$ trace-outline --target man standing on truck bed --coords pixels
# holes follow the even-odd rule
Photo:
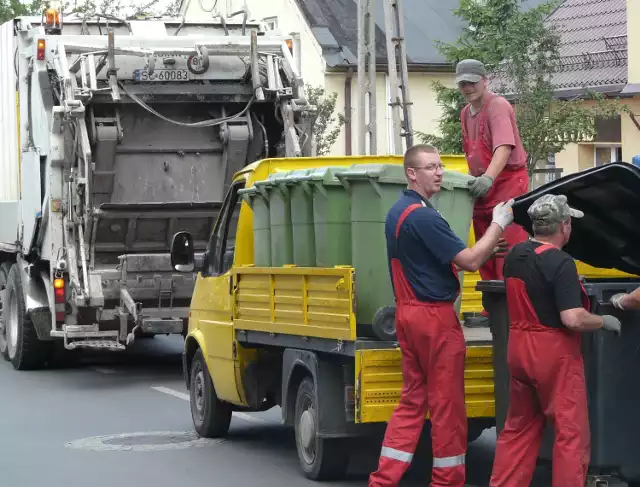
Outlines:
[[[571,218],[581,218],[583,213],[569,207],[566,196],[545,195],[537,199],[528,210],[533,226],[534,239],[513,247],[505,259],[506,296],[510,320],[508,359],[510,377],[510,403],[505,425],[499,436],[490,487],[522,487],[530,484],[538,455],[546,421],[551,420],[555,427],[555,443],[553,453],[553,487],[584,487],[590,455],[590,439],[584,367],[581,350],[581,333],[602,328],[619,333],[622,325],[616,317],[609,315],[600,316],[589,313],[589,299],[580,281],[573,258],[560,249],[568,243],[571,232]]]
[[[484,65],[479,61],[467,58],[456,65],[456,82],[461,93],[469,103],[464,108],[461,113],[462,138],[463,148],[471,175],[476,179],[470,182],[470,193],[476,199],[474,207],[473,226],[476,239],[481,239],[492,221],[492,210],[499,202],[509,200],[526,193],[529,185],[529,178],[526,165],[527,155],[520,138],[513,107],[506,99],[489,91],[486,71]],[[503,280],[503,258],[497,257],[486,262],[479,270],[482,280]],[[515,244],[528,240],[529,235],[521,226],[513,224],[502,234],[510,249]],[[466,326],[488,326],[488,314],[483,310],[480,316],[466,320]]]
[[[388,213],[385,228],[388,256],[396,303],[396,333],[402,356],[403,387],[399,404],[389,421],[383,443],[378,470],[370,475],[369,487],[397,486],[411,462],[428,412],[431,416],[433,455],[432,487],[462,487],[465,483],[465,458],[467,443],[467,423],[464,393],[464,367],[466,344],[454,306],[460,287],[455,266],[467,271],[475,271],[495,252],[503,231],[513,221],[512,202],[498,204],[493,211],[493,221],[482,238],[470,249],[456,236],[448,224],[429,202],[430,197],[439,192],[443,174],[443,164],[436,149],[427,145],[416,145],[405,152],[404,165],[408,188]]]

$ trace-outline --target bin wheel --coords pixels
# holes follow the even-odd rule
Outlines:
[[[395,318],[396,310],[395,306],[384,306],[386,307],[379,308],[374,316],[372,326],[375,336],[382,341],[397,341],[396,332],[396,323]]]
[[[209,372],[202,352],[200,348],[195,354],[192,362],[190,374],[190,406],[195,430],[201,436],[207,438],[217,438],[226,436],[229,430],[232,413],[230,405],[219,400],[215,391],[214,385]]]
[[[300,384],[297,394],[295,406],[295,433],[296,447],[300,464],[305,476],[312,480],[338,480],[345,476],[349,462],[349,450],[344,439],[330,439],[318,437],[318,405],[313,380],[307,377]]]

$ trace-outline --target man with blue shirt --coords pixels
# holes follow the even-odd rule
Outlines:
[[[387,214],[386,225],[387,250],[396,303],[396,333],[402,356],[403,388],[399,404],[388,423],[377,471],[370,475],[369,487],[397,486],[411,462],[428,412],[431,418],[433,462],[431,487],[463,487],[465,483],[465,459],[467,443],[467,423],[464,393],[464,366],[466,345],[461,326],[454,308],[454,302],[460,292],[457,269],[474,272],[499,249],[499,241],[504,229],[514,220],[511,208],[513,201],[498,204],[493,211],[492,223],[482,238],[471,248],[467,248],[428,200],[440,190],[443,174],[443,164],[436,149],[427,145],[416,145],[405,152],[404,165],[409,187]]]

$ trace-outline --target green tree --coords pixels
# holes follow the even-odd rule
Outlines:
[[[344,115],[341,113],[334,114],[338,94],[334,92],[330,95],[326,97],[324,88],[307,85],[306,90],[307,97],[310,104],[316,106],[316,120],[314,126],[314,136],[316,147],[316,155],[320,156],[328,154],[340,133],[341,128],[345,121]]]
[[[548,155],[559,152],[569,143],[588,140],[595,135],[595,118],[611,118],[627,109],[616,100],[607,100],[601,95],[588,92],[584,98],[593,100],[594,104],[586,105],[582,99],[555,100],[552,78],[561,61],[559,56],[560,38],[557,32],[544,21],[560,2],[549,2],[526,11],[522,7],[522,0],[460,0],[459,7],[453,11],[467,26],[454,44],[437,43],[438,48],[452,64],[468,57],[483,61],[487,67],[494,91],[507,97],[514,105],[519,129],[523,144],[529,155],[528,168],[531,175],[540,161],[547,159]],[[434,88],[443,114],[439,121],[439,134],[417,133],[420,140],[434,145],[445,153],[462,153],[460,111],[466,103],[457,90],[436,82]]]
[[[67,14],[74,13],[86,14],[99,13],[130,19],[140,17],[162,15],[172,17],[179,15],[180,0],[173,0],[164,8],[160,8],[160,0],[147,0],[143,1],[133,0],[126,2],[122,0],[101,0],[97,1],[89,0],[73,0],[63,2],[63,12]],[[23,2],[19,0],[0,0],[0,24],[18,16],[31,15],[39,15],[47,4],[46,0],[33,0],[29,2]]]

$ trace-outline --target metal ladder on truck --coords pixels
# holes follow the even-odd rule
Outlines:
[[[390,95],[388,102],[392,110],[393,138],[393,153],[403,155],[402,137],[406,139],[406,148],[413,146],[412,115],[408,83],[408,70],[405,41],[404,18],[402,0],[383,0],[384,6],[385,27]],[[376,113],[376,77],[375,10],[376,0],[358,0],[358,77],[360,113],[359,118],[360,127],[358,148],[361,154],[369,154],[377,154]]]

